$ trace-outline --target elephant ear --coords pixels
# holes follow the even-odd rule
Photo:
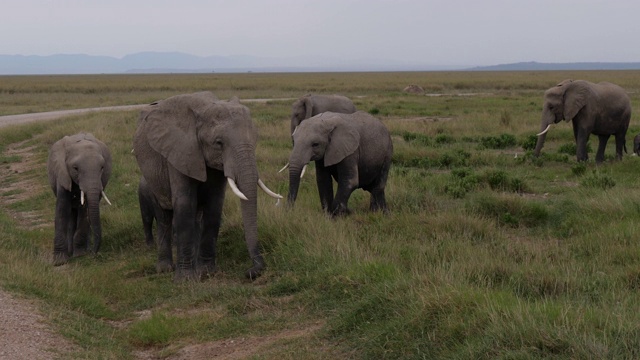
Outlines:
[[[104,164],[103,171],[101,176],[101,180],[103,188],[105,188],[107,184],[111,174],[111,170],[112,162],[111,154],[107,146],[102,141],[96,140],[100,148],[102,156],[104,160]]]
[[[325,152],[324,161],[324,166],[332,166],[342,161],[346,157],[352,154],[358,149],[360,138],[360,134],[350,122],[345,121],[341,118],[336,118],[340,121],[336,121],[333,128],[330,132],[329,137],[329,141]]]
[[[196,114],[204,112],[205,105],[195,96],[184,95],[175,97],[162,102],[159,107],[149,112],[144,120],[147,138],[150,146],[164,157],[170,164],[184,175],[203,182],[206,181],[206,166],[204,157],[200,148],[196,130]]]
[[[311,118],[312,117],[313,107],[312,102],[310,97],[308,96],[309,97],[305,97],[303,104],[305,105],[306,112],[305,119]]]
[[[49,169],[48,173],[50,184],[63,187],[66,191],[71,191],[72,187],[72,180],[68,171],[66,163],[66,148],[65,144],[69,137],[65,136],[64,138],[54,143],[50,149],[48,164]]]
[[[589,94],[589,88],[585,84],[578,82],[571,82],[565,91],[564,96],[564,119],[567,121],[572,120],[585,105],[586,105]]]

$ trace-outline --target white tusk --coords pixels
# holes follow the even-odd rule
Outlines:
[[[547,133],[551,126],[550,123],[545,130],[537,134],[536,136],[540,136]]]
[[[278,171],[278,173],[280,173],[289,167],[289,163],[287,163],[283,168]]]
[[[112,205],[108,198],[107,197],[104,191],[102,191],[102,195],[105,200],[108,204],[108,205]]]
[[[278,199],[278,200],[283,198],[283,196],[279,194],[277,194],[272,191],[265,185],[261,179],[258,179],[258,184],[262,190],[272,197]]]
[[[229,184],[234,194],[243,200],[248,200],[248,199],[238,188],[234,180],[230,178],[227,178]]]
[[[81,200],[81,205],[83,206],[85,201],[84,198],[84,193],[81,189],[81,198],[80,202]]]
[[[301,172],[300,178],[302,178],[304,176],[307,166],[308,165],[304,165],[304,166]]]
[[[294,135],[297,130],[298,126],[297,125],[294,129],[294,130],[291,135],[292,137]]]

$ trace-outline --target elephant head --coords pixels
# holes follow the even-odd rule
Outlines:
[[[562,120],[568,121],[572,120],[585,105],[587,103],[591,90],[582,82],[574,82],[573,80],[567,79],[546,91],[544,95],[544,102],[540,127],[540,131],[534,153],[535,156],[539,156],[541,150],[544,144],[546,138],[546,134],[549,130],[552,124],[558,123]]]
[[[323,166],[328,167],[339,163],[358,149],[360,140],[360,135],[352,122],[347,120],[336,113],[325,112],[303,122],[297,129],[293,135],[294,145],[289,161],[289,174],[290,182],[288,200],[291,205],[296,201],[300,179],[307,164],[311,161],[322,161]]]
[[[255,153],[257,138],[257,131],[252,122],[248,108],[240,104],[237,98],[227,101],[220,101],[210,92],[180,95],[164,100],[142,112],[134,140],[134,149],[138,163],[146,180],[153,189],[160,206],[165,209],[173,209],[174,214],[179,220],[191,216],[181,213],[181,209],[174,208],[182,203],[178,200],[189,197],[173,187],[173,179],[169,185],[167,174],[158,174],[158,168],[163,166],[153,159],[156,155],[148,156],[148,152],[157,154],[180,173],[186,180],[182,183],[194,183],[193,180],[209,184],[208,177],[217,176],[210,169],[218,170],[227,180],[233,192],[243,200],[241,204],[245,238],[254,266],[246,273],[249,278],[257,277],[264,265],[258,246],[257,221],[257,187],[259,186],[273,196],[282,198],[266,188],[258,176]],[[174,227],[179,247],[185,241],[194,241],[190,239],[184,239],[184,232],[193,231],[187,227]],[[205,228],[220,219],[203,219]],[[188,186],[191,191],[198,193],[201,186]],[[223,192],[215,195],[220,203],[224,197]],[[194,259],[183,260],[191,265]],[[184,266],[187,271],[191,271],[188,266]]]
[[[51,187],[58,200],[61,201],[60,197],[69,197],[70,201],[68,207],[75,206],[86,207],[90,226],[94,239],[94,253],[100,249],[102,233],[100,218],[99,202],[102,196],[108,202],[104,190],[111,175],[111,155],[106,145],[90,134],[81,133],[71,136],[66,136],[51,146],[48,162],[48,175]],[[67,222],[76,221],[76,219],[70,219],[68,215],[64,215],[58,211],[65,210],[56,208],[56,224],[58,224],[58,217],[64,217],[61,223],[64,227],[68,227]],[[56,237],[58,242],[63,241],[60,237],[67,237],[67,234],[58,234],[59,231],[65,231],[65,229],[56,229]],[[63,247],[60,243],[53,245],[61,252]],[[71,240],[66,238],[66,245],[70,247]]]
[[[294,102],[292,106],[291,125],[291,133],[292,135],[296,128],[305,119],[312,117],[313,105],[311,95],[307,94]]]

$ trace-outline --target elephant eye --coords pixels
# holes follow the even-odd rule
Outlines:
[[[319,143],[315,142],[313,144],[312,142],[312,147],[318,147],[319,145]]]

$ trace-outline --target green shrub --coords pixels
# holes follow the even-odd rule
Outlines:
[[[498,136],[492,136],[482,137],[480,140],[480,147],[487,149],[503,149],[517,145],[516,144],[516,139],[514,135],[510,134],[502,134]]]
[[[450,135],[444,134],[437,134],[435,138],[435,143],[438,144],[447,144],[454,143],[455,141],[454,137]]]
[[[583,186],[595,188],[600,188],[605,190],[614,187],[616,184],[615,180],[611,176],[601,173],[596,170],[594,170],[592,174],[584,178],[581,183]]]
[[[522,140],[520,144],[525,151],[532,150],[534,150],[537,143],[538,136],[534,135],[529,135],[523,140]]]

